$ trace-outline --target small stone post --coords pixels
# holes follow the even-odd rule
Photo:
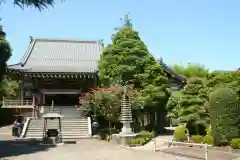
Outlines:
[[[208,146],[209,145],[205,144],[205,160],[208,160]]]
[[[54,101],[52,101],[51,108],[51,112],[55,111],[54,110]]]

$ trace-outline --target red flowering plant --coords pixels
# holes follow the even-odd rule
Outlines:
[[[118,121],[120,114],[121,101],[124,89],[124,86],[117,84],[106,87],[93,89],[91,88],[88,92],[83,95],[80,101],[81,101],[82,106],[86,107],[88,109],[98,116],[102,116],[106,118],[107,120],[112,121]],[[138,91],[134,90],[134,85],[132,84],[125,87],[127,87],[127,93],[130,98],[130,103],[131,101],[132,107],[135,103],[135,97]]]

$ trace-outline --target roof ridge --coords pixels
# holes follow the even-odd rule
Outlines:
[[[58,60],[71,61],[79,62],[86,61],[99,61],[97,59],[95,60],[83,60],[85,59],[81,60],[70,59],[60,58],[45,58],[48,60]]]
[[[36,42],[36,40],[32,39],[32,37],[29,38],[31,39],[26,51],[25,52],[25,53],[20,61],[20,62],[23,67],[26,63],[29,57]]]
[[[40,41],[48,41],[52,42],[56,41],[55,42],[57,41],[62,42],[60,41],[65,42],[78,42],[82,43],[86,42],[93,43],[103,42],[103,41],[102,39],[96,40],[79,39],[64,38],[51,38],[37,37],[33,37],[33,40]]]

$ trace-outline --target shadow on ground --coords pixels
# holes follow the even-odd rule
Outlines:
[[[55,145],[42,145],[40,141],[32,140],[0,140],[0,159],[3,158],[12,157],[27,154],[31,154],[33,153],[46,151],[51,148],[56,147]]]

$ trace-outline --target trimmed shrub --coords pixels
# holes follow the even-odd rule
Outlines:
[[[213,143],[213,137],[208,135],[207,135],[203,137],[202,142],[202,143],[212,145]]]
[[[203,137],[199,135],[193,135],[193,137],[192,135],[190,139],[191,141],[192,142],[197,143],[201,143],[203,139]]]
[[[234,149],[240,149],[240,138],[234,138],[236,139],[232,139],[231,143],[231,147]]]
[[[176,141],[186,141],[187,139],[187,134],[186,136],[187,131],[186,127],[182,125],[179,125],[179,126],[175,128],[174,133],[174,137]]]
[[[129,145],[142,145],[146,144],[146,139],[143,137],[136,137],[138,138],[134,138],[129,141],[128,142]]]
[[[155,132],[154,131],[150,132],[144,130],[142,131],[141,131],[139,136],[144,137],[147,139],[151,139],[155,137]]]
[[[156,137],[155,136],[155,132],[154,131],[150,132],[144,130],[142,131],[141,131],[139,135],[135,138],[134,138],[129,141],[128,142],[129,145],[143,145],[147,143],[152,140],[152,138]]]
[[[209,98],[210,106],[210,119],[212,128],[212,132],[214,145],[219,146],[228,145],[233,138],[239,137],[239,132],[240,126],[239,128],[240,123],[240,119],[239,115],[240,111],[239,102],[239,98],[236,92],[229,88],[217,88],[210,96],[210,100]]]

